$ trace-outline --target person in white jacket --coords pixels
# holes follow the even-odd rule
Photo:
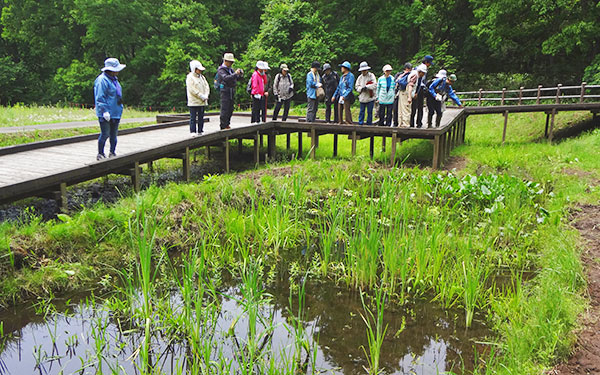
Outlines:
[[[190,112],[190,132],[192,136],[202,135],[203,131],[205,107],[207,106],[210,92],[210,87],[203,73],[205,69],[201,63],[195,59],[190,62],[190,72],[187,76],[186,81],[188,105]]]
[[[355,88],[359,95],[360,108],[359,117],[359,125],[363,125],[365,122],[365,109],[367,112],[366,125],[372,125],[373,111],[376,98],[377,82],[377,77],[370,71],[371,67],[367,64],[369,63],[362,61],[358,69],[360,73],[356,79]]]

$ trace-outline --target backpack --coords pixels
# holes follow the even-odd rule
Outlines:
[[[246,90],[249,95],[253,95],[251,94],[252,90],[252,78],[251,76],[247,84]]]
[[[404,72],[396,81],[397,87],[398,89],[403,91],[407,89],[406,88],[408,83],[408,76],[409,76],[411,72]]]
[[[213,81],[215,90],[219,90],[221,85],[220,85],[219,81],[218,70],[216,74],[215,73],[214,82]]]

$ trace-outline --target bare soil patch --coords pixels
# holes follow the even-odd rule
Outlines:
[[[600,374],[600,206],[594,205],[585,205],[580,207],[580,211],[575,214],[573,226],[579,230],[586,244],[582,258],[586,269],[590,307],[583,317],[581,323],[582,327],[579,333],[573,356],[565,363],[558,366],[552,373],[557,374]]]

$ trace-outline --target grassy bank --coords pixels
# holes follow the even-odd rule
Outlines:
[[[315,280],[329,280],[350,289],[364,290],[375,297],[374,314],[367,315],[373,344],[367,353],[372,367],[385,347],[377,344],[385,334],[377,313],[385,306],[403,305],[417,298],[428,298],[447,308],[461,308],[467,326],[474,320],[486,321],[497,332],[475,365],[476,373],[537,374],[567,355],[574,339],[572,332],[585,305],[582,293],[585,285],[577,245],[578,234],[569,227],[569,211],[579,203],[597,202],[599,131],[595,130],[553,145],[538,141],[543,133],[543,115],[518,115],[512,116],[506,145],[501,146],[502,116],[485,116],[469,118],[466,144],[454,150],[453,157],[463,159],[464,169],[450,173],[411,168],[388,169],[362,158],[354,160],[323,160],[330,155],[330,137],[322,137],[317,154],[321,161],[295,161],[239,175],[212,176],[197,184],[169,184],[163,188],[153,187],[110,206],[100,205],[45,223],[34,217],[21,223],[0,223],[1,274],[0,299],[6,304],[34,296],[44,298],[52,293],[68,293],[84,286],[107,288],[125,271],[134,276],[130,285],[139,285],[143,302],[134,308],[134,316],[166,316],[150,300],[165,298],[165,290],[180,282],[167,268],[157,266],[155,275],[150,264],[183,252],[183,271],[200,274],[206,283],[224,272],[246,284],[271,282],[275,278],[287,278],[300,289],[303,274]],[[431,149],[429,142],[419,141],[404,143],[398,152],[404,159],[417,162]],[[586,118],[573,114],[559,117],[559,129]],[[189,285],[185,288],[191,310],[198,298]],[[166,328],[138,320],[147,332]],[[246,294],[249,301],[262,296],[250,287]],[[350,157],[347,143],[340,143],[341,157]],[[179,331],[193,342],[194,330]],[[363,155],[367,153],[368,141],[361,141]],[[387,159],[388,154],[381,152],[375,158]]]
[[[68,107],[16,105],[11,107],[0,106],[0,127],[21,126],[52,123],[57,123],[79,121],[91,121],[98,120],[94,109],[86,108]],[[123,114],[123,119],[131,118],[154,117],[159,112],[149,112],[126,108]]]

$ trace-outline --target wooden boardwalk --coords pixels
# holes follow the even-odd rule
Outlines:
[[[439,168],[454,147],[464,142],[467,118],[471,115],[500,113],[505,116],[502,143],[505,139],[509,113],[520,112],[543,112],[547,114],[546,133],[551,142],[555,115],[561,111],[590,111],[595,114],[600,113],[600,103],[584,102],[585,96],[581,95],[578,103],[561,103],[557,98],[555,103],[543,103],[528,105],[506,105],[504,93],[500,105],[459,108],[447,108],[440,127],[431,129],[397,128],[373,126],[326,124],[322,122],[306,123],[302,118],[291,116],[287,122],[273,121],[261,124],[250,124],[249,113],[235,114],[232,120],[232,129],[220,131],[218,114],[208,114],[204,135],[191,138],[188,129],[188,115],[157,116],[158,124],[123,130],[119,134],[117,150],[119,156],[96,162],[97,134],[73,137],[0,148],[0,203],[5,203],[32,196],[41,196],[55,198],[66,208],[66,187],[113,173],[131,176],[134,189],[139,191],[140,183],[141,164],[164,158],[177,158],[182,160],[183,176],[186,181],[190,179],[190,151],[202,147],[220,146],[224,148],[225,154],[224,170],[229,172],[231,140],[238,140],[240,146],[243,139],[254,140],[253,156],[255,164],[259,163],[263,136],[267,137],[268,156],[273,157],[277,149],[276,145],[277,135],[287,134],[286,149],[290,150],[290,134],[298,133],[298,157],[302,156],[304,135],[309,135],[311,157],[315,157],[315,151],[319,144],[319,136],[329,134],[333,135],[333,156],[337,156],[338,141],[342,135],[351,141],[352,155],[356,155],[357,141],[369,139],[370,145],[370,157],[374,155],[374,139],[381,136],[383,145],[390,138],[390,163],[395,164],[397,142],[409,139],[427,139],[433,141],[432,168]]]
[[[276,135],[298,133],[298,149],[301,157],[303,136],[308,133],[311,144],[311,156],[314,157],[320,135],[334,134],[333,156],[337,155],[338,135],[347,135],[352,143],[352,155],[356,153],[357,142],[362,139],[370,139],[370,152],[373,157],[374,137],[391,138],[391,163],[395,163],[396,142],[413,138],[434,140],[433,167],[439,167],[452,148],[464,140],[465,122],[465,110],[449,109],[444,115],[440,128],[428,129],[396,128],[373,126],[345,125],[301,122],[299,117],[291,118],[286,122],[277,121],[251,125],[246,114],[234,115],[230,130],[219,130],[218,116],[209,113],[204,135],[196,137],[190,137],[186,118],[164,116],[158,119],[162,121],[177,120],[167,123],[124,130],[120,132],[117,149],[118,157],[96,161],[97,135],[88,135],[0,148],[0,203],[5,203],[32,196],[41,196],[54,198],[66,205],[66,190],[67,186],[113,173],[131,176],[134,189],[139,190],[140,180],[140,164],[163,158],[178,158],[182,160],[184,180],[190,180],[190,150],[209,146],[223,146],[225,150],[225,170],[229,171],[230,149],[230,140],[254,139],[254,162],[259,163],[259,149],[262,137],[266,135],[268,140],[268,152],[271,157],[276,153]],[[289,135],[286,147],[290,148]]]

